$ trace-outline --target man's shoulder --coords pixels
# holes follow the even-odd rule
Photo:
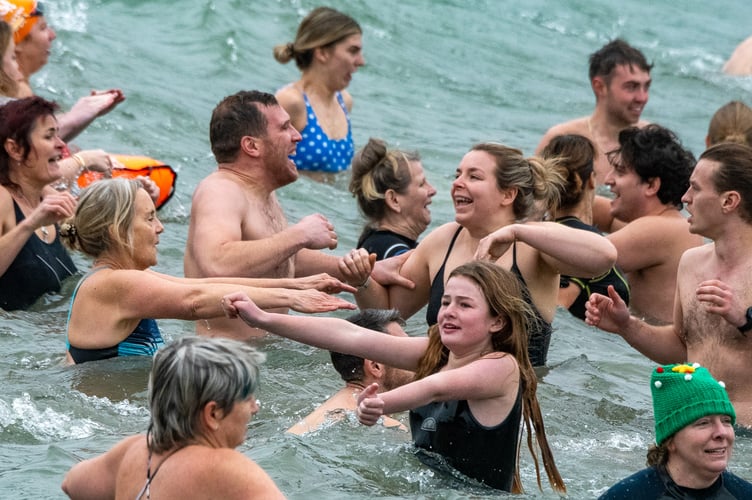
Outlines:
[[[566,121],[552,126],[549,129],[545,135],[550,136],[569,134],[585,134],[589,132],[588,122],[590,118],[589,116],[585,116]]]

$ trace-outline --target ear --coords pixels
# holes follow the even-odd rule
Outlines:
[[[594,171],[592,171],[586,183],[586,188],[594,190],[596,187],[596,175]]]
[[[502,197],[501,206],[508,206],[513,204],[516,197],[518,193],[518,187],[512,187],[501,190]]]
[[[217,405],[216,401],[209,401],[203,408],[200,414],[201,421],[204,428],[210,431],[215,431],[219,429],[220,421],[225,417],[224,412]]]
[[[661,179],[658,177],[655,177],[648,179],[647,183],[646,194],[652,196],[656,195],[660,189],[661,185]]]
[[[736,191],[728,191],[722,194],[721,203],[721,208],[723,213],[729,213],[735,210],[739,206],[741,202],[741,198],[740,194]]]
[[[591,86],[596,97],[599,98],[606,94],[607,90],[607,86],[605,80],[600,76],[595,76],[591,81]]]
[[[327,49],[320,47],[314,48],[313,58],[318,61],[322,63],[326,63],[328,61],[331,49]]]
[[[710,137],[708,134],[705,139],[705,141],[706,149],[710,147],[711,146],[711,142]]]
[[[10,158],[17,162],[22,161],[23,153],[20,146],[12,139],[9,138],[5,140],[4,147],[5,150],[8,154]]]
[[[240,147],[243,152],[249,156],[256,158],[261,156],[262,142],[257,138],[250,136],[243,136],[241,139]]]
[[[363,368],[367,379],[369,378],[372,380],[381,381],[384,375],[385,371],[385,367],[380,363],[370,360],[365,359]]]
[[[489,331],[491,333],[495,333],[501,331],[504,327],[506,323],[506,318],[504,318],[500,316],[496,316],[492,321]]]
[[[401,213],[401,208],[397,194],[393,189],[388,189],[385,193],[385,202],[390,209],[397,213]]]

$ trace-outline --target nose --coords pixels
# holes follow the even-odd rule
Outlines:
[[[645,87],[641,87],[638,91],[636,95],[636,97],[637,101],[642,103],[647,102],[649,96],[649,92],[647,88]]]
[[[355,65],[359,67],[362,66],[364,66],[366,62],[362,53],[363,52],[359,53],[355,61]]]
[[[294,133],[292,139],[293,142],[296,143],[300,142],[302,140],[302,136],[298,130],[294,127],[292,127],[294,131]]]
[[[614,169],[613,167],[608,170],[608,172],[604,180],[604,184],[611,186],[614,185]]]
[[[686,203],[687,204],[691,202],[690,192],[691,188],[688,188],[686,192],[682,195],[681,200],[682,203]]]
[[[50,42],[55,40],[56,38],[56,32],[50,27],[48,27],[49,37]]]
[[[433,197],[437,192],[436,190],[430,183],[426,182],[428,189],[429,193],[428,195],[429,197]]]
[[[259,410],[259,404],[258,400],[254,397],[251,398],[251,403],[250,407],[251,411],[251,415],[255,415]]]
[[[157,234],[161,234],[164,230],[164,227],[160,220],[157,218],[155,219],[157,224],[156,230]]]
[[[61,149],[65,148],[66,145],[65,142],[60,138],[61,137],[56,135],[55,138],[55,148],[57,149]]]

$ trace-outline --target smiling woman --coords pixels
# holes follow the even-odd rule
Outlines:
[[[61,170],[58,164],[64,145],[58,134],[54,103],[35,97],[13,101],[0,107],[0,178],[0,275],[0,307],[7,310],[26,309],[46,293],[59,291],[63,281],[77,271],[75,266],[60,242],[57,223],[73,214],[75,199],[67,192],[58,193],[48,185],[62,178]]]
[[[349,113],[353,104],[352,96],[344,89],[349,85],[353,73],[365,63],[362,53],[362,30],[356,21],[345,14],[327,7],[319,7],[310,12],[300,25],[294,42],[279,45],[274,48],[274,58],[283,65],[293,58],[302,75],[299,80],[284,87],[277,92],[276,96],[280,104],[290,115],[294,127],[301,132],[303,138],[294,159],[298,169],[331,172],[347,170],[354,152]]]
[[[315,276],[311,279],[269,279],[219,278],[189,279],[170,276],[147,270],[157,263],[157,246],[164,227],[157,217],[154,203],[140,181],[117,178],[97,181],[82,191],[74,218],[64,224],[61,231],[72,248],[80,250],[94,259],[93,269],[82,278],[73,294],[68,324],[68,361],[77,363],[131,355],[152,355],[164,343],[154,318],[170,318],[190,320],[208,319],[224,315],[220,303],[223,294],[244,289],[259,299],[266,307],[289,307],[302,312],[322,312],[344,307],[350,308],[352,304],[320,291],[325,289],[338,294],[342,289],[343,283],[326,275]]]
[[[695,363],[691,365],[675,365],[659,366],[652,371],[650,385],[653,398],[656,444],[649,449],[647,456],[648,467],[616,484],[601,496],[601,500],[631,499],[637,496],[646,500],[664,498],[688,499],[693,498],[722,499],[731,498],[752,498],[752,484],[727,471],[735,439],[733,424],[736,420],[736,413],[729,399],[723,383],[716,381],[706,369]]]

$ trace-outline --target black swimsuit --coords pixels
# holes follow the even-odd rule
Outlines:
[[[513,246],[513,262],[510,270],[518,279],[522,288],[524,300],[533,308],[536,317],[534,325],[529,329],[528,350],[530,361],[533,366],[545,366],[552,333],[552,325],[543,318],[532,300],[526,283],[517,265],[516,258],[516,242]],[[429,326],[436,324],[444,290],[444,278],[446,263],[459,234],[463,228],[459,227],[452,238],[442,265],[431,283],[430,295],[426,313],[426,320]]]
[[[41,240],[36,234],[32,234],[17,255],[6,271],[0,278],[0,307],[8,311],[27,308],[34,304],[43,294],[50,292],[59,292],[63,281],[70,276],[76,273],[77,269],[61,242],[57,229],[54,240],[48,244]],[[26,218],[14,199],[13,203],[17,225]]]
[[[415,445],[419,448],[418,457],[425,464],[442,470],[442,461],[468,476],[492,487],[506,491],[511,491],[517,460],[517,453],[522,412],[522,388],[520,384],[515,404],[503,422],[495,426],[487,427],[478,423],[472,413],[466,400],[435,402],[410,410],[410,421],[411,431]],[[424,450],[441,455],[441,459],[423,451]]]

